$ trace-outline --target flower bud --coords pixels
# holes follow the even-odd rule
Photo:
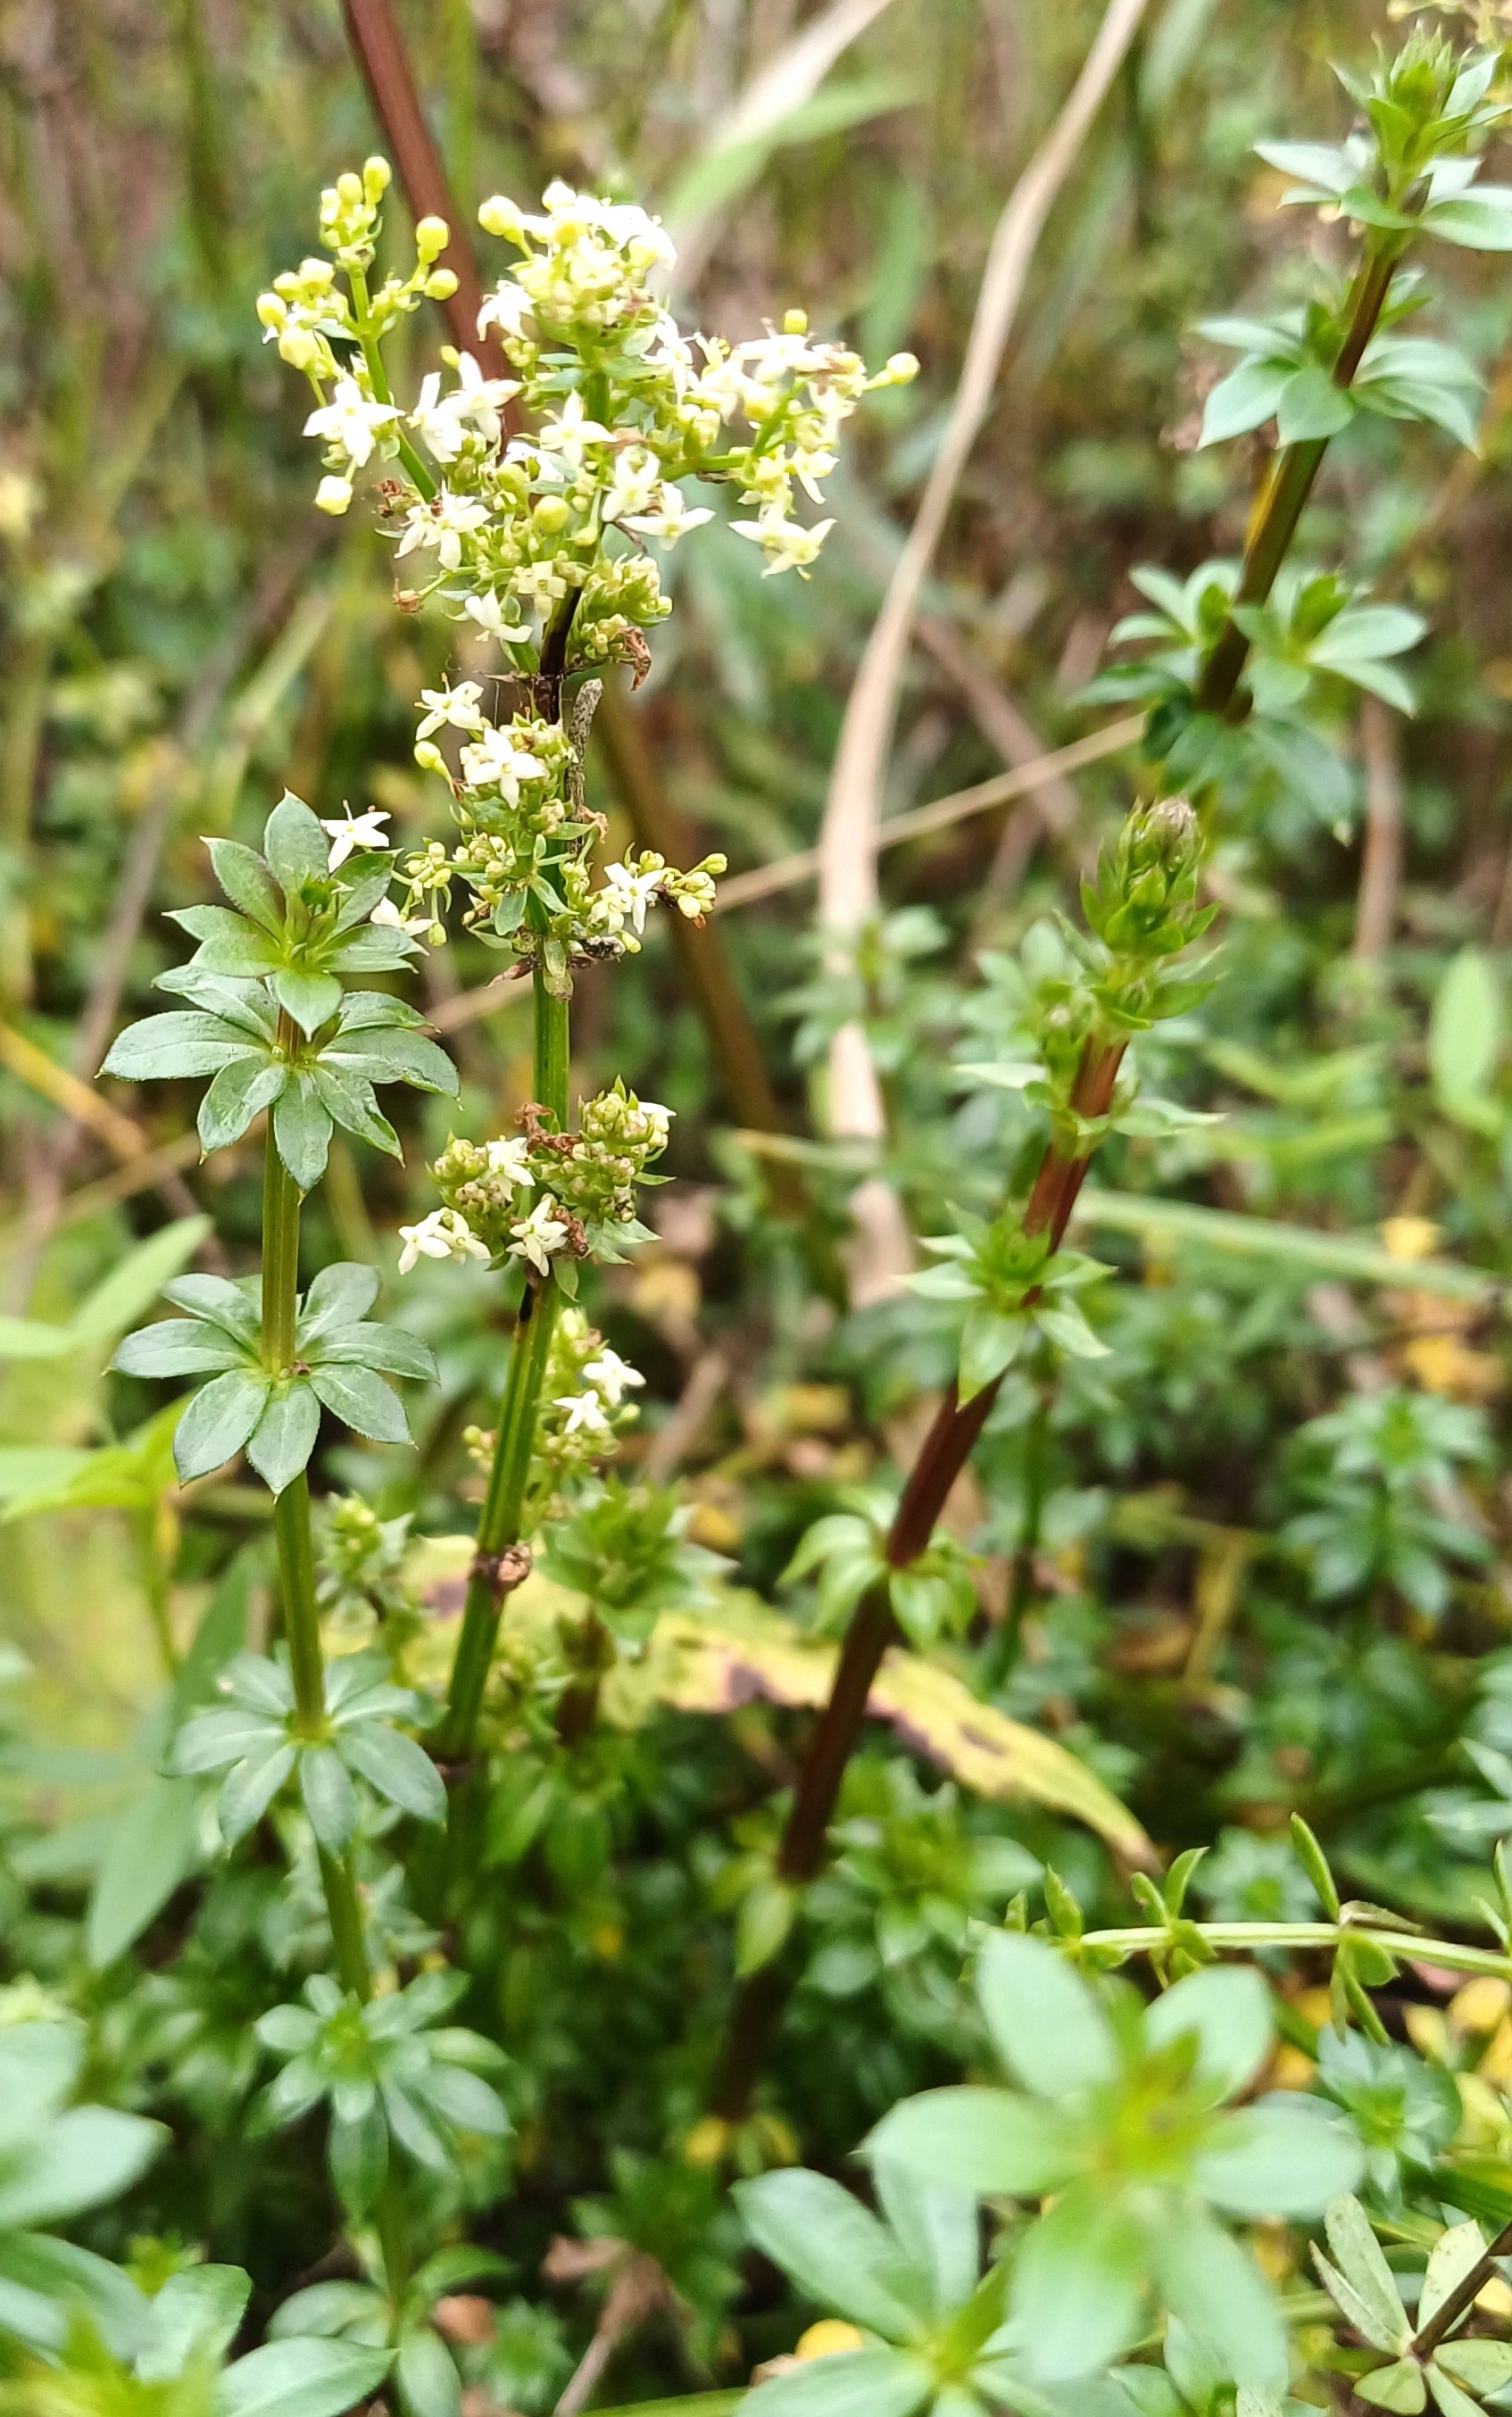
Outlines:
[[[909,383],[918,376],[920,364],[916,357],[909,352],[904,351],[890,356],[885,365],[884,372],[890,384],[900,385]]]
[[[359,205],[365,198],[362,181],[354,172],[347,171],[339,175],[334,190],[338,202],[350,207]]]
[[[435,301],[449,300],[458,290],[458,278],[452,270],[443,268],[433,272],[425,281],[423,290],[427,297]]]
[[[432,740],[418,741],[413,750],[414,760],[420,768],[446,776],[448,769],[444,756]]]
[[[370,204],[377,202],[391,183],[391,170],[389,162],[380,155],[372,155],[364,164],[362,178],[364,196]]]
[[[1119,842],[1120,869],[1130,888],[1139,875],[1153,873],[1163,875],[1162,889],[1187,878],[1195,872],[1199,849],[1199,826],[1191,806],[1184,798],[1171,797],[1134,810],[1125,822]]]
[[[478,212],[480,224],[490,234],[518,243],[523,236],[521,214],[517,205],[506,196],[496,195],[484,200]]]
[[[335,518],[345,514],[350,506],[354,494],[350,480],[335,476],[327,476],[320,480],[314,498],[315,508]]]
[[[307,371],[316,366],[319,358],[319,346],[313,334],[308,328],[295,327],[284,328],[279,336],[277,348],[282,358],[290,366],[299,371]]]
[[[428,215],[420,219],[415,229],[417,251],[421,260],[430,261],[445,250],[450,242],[450,228],[446,220],[435,215]]]
[[[571,517],[571,509],[565,499],[557,495],[547,495],[540,498],[534,506],[531,516],[534,525],[545,534],[556,534],[566,526]]]
[[[276,292],[267,292],[258,296],[256,306],[257,318],[262,326],[270,329],[281,329],[287,321],[287,306]]]
[[[793,308],[785,312],[782,331],[788,336],[802,336],[808,332],[808,316],[802,309]]]

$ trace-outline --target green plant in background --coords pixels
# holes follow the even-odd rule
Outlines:
[[[949,671],[958,621],[1004,677],[1148,708],[1138,795],[1086,855],[1078,918],[1046,870],[895,905],[799,993],[780,920],[757,929],[744,969],[802,1017],[800,1063],[860,1020],[893,1130],[875,1153],[747,1133],[717,1163],[728,1179],[650,1229],[640,1196],[705,1149],[702,1090],[661,979],[650,909],[709,947],[719,851],[626,838],[588,789],[600,680],[681,675],[653,704],[686,797],[749,856],[807,836],[836,632],[854,605],[818,511],[848,418],[867,393],[911,376],[904,355],[873,378],[925,285],[947,320],[956,270],[894,173],[874,299],[856,346],[794,313],[749,342],[686,337],[670,237],[595,166],[549,186],[540,215],[496,199],[481,219],[516,256],[437,366],[422,368],[418,314],[468,283],[465,246],[396,144],[415,204],[411,266],[378,159],[321,205],[321,256],[277,279],[257,308],[270,347],[308,386],[334,633],[259,851],[225,835],[240,771],[193,802],[226,903],[177,915],[196,953],[107,1060],[115,1077],[207,1086],[198,1107],[223,1268],[184,1274],[206,1221],[182,1222],[93,1287],[55,1241],[38,1312],[0,1322],[22,1421],[73,1387],[67,1440],[6,1448],[3,1486],[20,1552],[125,1516],[168,1695],[102,1768],[24,1734],[0,1742],[0,1901],[19,2112],[0,2121],[0,2396],[37,2416],[329,2417],[381,2391],[406,2417],[454,2417],[465,2393],[539,2417],[676,2390],[692,2417],[725,2417],[753,2364],[771,2417],[1284,2417],[1363,2404],[1464,2417],[1510,2381],[1499,2261],[1512,2217],[1512,1909],[1485,1844],[1506,1831],[1497,1366],[1477,1332],[1502,1298],[1504,913],[1484,864],[1454,897],[1413,892],[1409,947],[1344,963],[1337,870],[1367,772],[1367,871],[1390,838],[1432,856],[1445,806],[1419,763],[1393,807],[1394,714],[1495,737],[1437,550],[1476,466],[1430,498],[1415,423],[1496,461],[1500,289],[1449,291],[1475,366],[1417,325],[1419,240],[1512,250],[1508,194],[1480,170],[1504,111],[1504,25],[1482,10],[1482,54],[1418,31],[1344,84],[1356,123],[1340,144],[1264,143],[1260,156],[1321,217],[1285,309],[1200,320],[1191,456],[1132,484],[1100,433],[1165,414],[1161,328],[1233,269],[1207,180],[1243,145],[1274,93],[1224,87],[1231,10],[1171,5],[1133,59],[1016,378],[1038,507],[1057,531],[1052,612],[993,558],[930,597],[930,656]],[[864,1156],[895,1181],[933,1262],[879,1308],[837,1315],[835,1239]],[[203,28],[184,11],[197,236],[218,310],[234,281]],[[1122,575],[1130,534],[1077,498],[1120,502],[1168,562],[1087,690],[1086,618]],[[898,798],[978,768],[928,690],[897,764]],[[445,68],[459,175],[475,157],[482,16],[449,9]],[[751,178],[790,146],[896,104],[863,80],[744,150]],[[267,422],[267,372],[230,353],[195,370],[193,409]],[[1240,561],[1211,448],[1275,429]],[[83,619],[57,722],[130,732]],[[901,394],[878,393],[887,479],[905,489],[935,441]],[[87,829],[84,741],[60,737],[46,833]],[[802,1164],[801,1248],[753,1164]],[[1149,282],[1095,278],[1123,212]],[[1144,1284],[1092,1255],[1082,1223],[1145,1251]],[[1208,29],[1208,114],[1170,101]],[[396,1225],[405,1325],[373,1316]],[[968,935],[1001,943],[964,991],[946,952]],[[160,1287],[176,1314],[96,1363]],[[124,2126],[71,2184],[70,2138]],[[450,1053],[396,992],[419,973]]]

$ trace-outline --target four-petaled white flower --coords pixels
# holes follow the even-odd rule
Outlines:
[[[518,382],[484,378],[475,358],[465,352],[457,360],[458,387],[442,396],[440,373],[433,371],[423,378],[418,402],[408,423],[419,433],[435,459],[446,464],[455,460],[460,453],[469,420],[490,447],[497,444],[501,433],[500,407],[520,391]]]
[[[542,451],[557,454],[574,472],[581,468],[585,448],[591,443],[612,441],[612,432],[587,415],[581,394],[575,390],[567,396],[560,413],[556,418],[544,421],[535,441]]]
[[[399,1231],[404,1246],[399,1264],[400,1274],[410,1272],[421,1256],[437,1260],[475,1258],[486,1262],[491,1255],[485,1244],[472,1233],[465,1218],[451,1208],[439,1208],[413,1226],[401,1225]]]
[[[516,1189],[534,1188],[535,1178],[530,1168],[527,1143],[519,1137],[491,1139],[486,1146],[488,1171],[491,1177],[507,1182]]]
[[[763,578],[777,575],[790,569],[797,569],[801,577],[807,578],[807,567],[817,558],[825,536],[834,524],[832,518],[805,528],[799,523],[784,518],[780,512],[764,510],[756,521],[737,521],[730,524],[735,532],[761,545],[767,556]]]
[[[637,936],[644,933],[647,909],[658,895],[664,870],[639,871],[628,864],[615,862],[604,866],[606,885],[612,896],[613,909],[622,922],[627,920]]]
[[[689,509],[680,490],[673,483],[663,484],[659,504],[654,509],[626,517],[622,524],[634,533],[653,538],[669,548],[682,536],[713,519],[713,511],[708,508]]]
[[[627,1389],[640,1389],[647,1383],[645,1376],[606,1345],[594,1359],[587,1362],[583,1371],[585,1377],[594,1385],[612,1407],[619,1407]]]
[[[368,920],[373,924],[383,928],[399,929],[412,937],[430,932],[434,918],[426,913],[405,919],[391,898],[384,898],[374,906]]]
[[[568,1239],[569,1226],[557,1213],[557,1204],[549,1193],[544,1194],[526,1218],[513,1224],[510,1229],[515,1239],[509,1246],[510,1254],[527,1261],[543,1276],[548,1272],[550,1258]]]
[[[485,633],[503,643],[512,643],[529,638],[529,627],[516,617],[505,618],[506,602],[512,617],[516,611],[513,599],[501,599],[496,591],[490,590],[481,594],[467,597],[464,603],[464,614]]]
[[[480,683],[465,681],[439,690],[420,690],[420,701],[428,710],[417,728],[417,739],[424,740],[443,726],[469,733],[481,733],[486,725],[480,707],[482,691]]]
[[[344,452],[350,462],[358,467],[364,466],[372,455],[377,433],[389,427],[399,417],[396,405],[380,403],[364,396],[355,378],[344,377],[337,380],[331,401],[310,414],[304,425],[304,433],[320,436]]]
[[[511,339],[519,337],[523,320],[530,312],[530,297],[519,284],[510,279],[501,281],[482,304],[478,316],[478,332],[481,337],[490,326],[496,326],[504,336]]]
[[[444,487],[432,501],[410,508],[406,517],[406,530],[396,550],[401,557],[418,546],[435,547],[442,569],[452,572],[461,568],[462,539],[486,525],[489,516],[487,506],[477,498],[455,495]]]
[[[557,1397],[554,1406],[567,1413],[563,1432],[569,1436],[582,1428],[591,1435],[606,1435],[609,1431],[608,1421],[599,1395],[591,1391],[573,1396]]]
[[[471,790],[496,788],[512,807],[518,805],[520,783],[547,778],[547,768],[527,751],[515,746],[506,731],[496,725],[485,725],[477,743],[462,749],[460,763],[463,780]]]
[[[322,819],[321,828],[330,836],[331,844],[328,856],[328,869],[333,873],[356,851],[388,852],[389,844],[384,828],[389,818],[388,811],[370,809],[355,816],[348,804],[342,818]]]

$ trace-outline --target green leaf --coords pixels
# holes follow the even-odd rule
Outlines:
[[[1066,2191],[1026,2233],[1013,2273],[1012,2305],[1015,2337],[1021,2340],[1031,2373],[1045,2381],[1069,2381],[1103,2367],[1138,2337],[1142,2325],[1149,2229],[1117,2195],[1090,2181]]]
[[[446,1820],[447,1801],[445,1786],[433,1760],[416,1741],[386,1725],[372,1721],[337,1733],[337,1749],[345,1762],[385,1798],[424,1822],[439,1825]]]
[[[984,2197],[1005,2195],[1035,2198],[1062,2186],[1078,2166],[1078,2146],[1075,2131],[1056,2108],[1006,2090],[967,2086],[928,2090],[895,2105],[873,2130],[865,2145],[872,2162],[893,2164],[927,2179]]]
[[[274,1384],[247,1445],[248,1458],[276,1497],[306,1467],[319,1430],[319,1405],[309,1379],[297,1379]]]
[[[921,2336],[925,2314],[917,2283],[893,2237],[855,2197],[829,2177],[790,2167],[736,2184],[733,2196],[750,2238],[806,2296],[887,2339],[907,2344]]]
[[[365,1320],[348,1325],[334,1325],[313,1339],[301,1334],[302,1355],[313,1365],[348,1365],[433,1382],[436,1381],[438,1372],[434,1353],[419,1337],[403,1329]]]
[[[328,1115],[346,1131],[389,1156],[402,1159],[403,1149],[396,1132],[378,1109],[371,1085],[342,1068],[330,1066],[324,1052],[313,1070],[317,1095]]]
[[[327,2147],[332,2180],[344,2209],[352,2218],[360,2219],[374,2204],[389,2168],[389,2133],[381,2106],[375,2099],[359,2114],[346,2118],[333,2110]],[[275,2318],[275,2327],[282,2332],[334,2333],[352,2329],[345,2324],[311,2321],[280,2325]],[[297,2297],[313,2303],[319,2291],[362,2292],[367,2314],[371,2312],[373,2297],[364,2287],[350,2285],[316,2286]],[[386,2310],[380,2298],[377,2303],[374,2340],[382,2340],[386,2333]],[[288,2303],[277,2317],[287,2315]]]
[[[287,1171],[302,1193],[310,1192],[324,1175],[333,1122],[311,1073],[296,1073],[278,1100],[273,1110],[273,1129],[278,1151]]]
[[[71,1331],[80,1345],[106,1344],[121,1334],[167,1286],[212,1230],[211,1219],[194,1214],[176,1221],[133,1247],[124,1259],[87,1295],[71,1320]]]
[[[325,1407],[357,1433],[378,1442],[405,1443],[411,1439],[405,1409],[381,1377],[365,1367],[331,1364],[323,1360],[313,1366],[307,1384]]]
[[[1088,1323],[1080,1309],[1073,1302],[1062,1300],[1058,1305],[1036,1307],[1033,1313],[1034,1323],[1046,1337],[1072,1357],[1090,1360],[1109,1355],[1109,1346],[1102,1342]]]
[[[1512,2383],[1512,2343],[1477,2338],[1447,2342],[1435,2354],[1435,2363],[1444,2368],[1455,2379],[1483,2397]]]
[[[1384,2409],[1395,2413],[1395,2417],[1418,2417],[1428,2403],[1423,2369],[1414,2359],[1402,2359],[1354,2380],[1354,2394],[1368,2405]]]
[[[44,2143],[30,2156],[23,2148],[16,2159],[8,2155],[0,2181],[0,2229],[14,2229],[66,2221],[123,2194],[160,2152],[169,2136],[164,2125],[112,2108],[86,2105],[63,2111],[47,2127]]]
[[[935,2397],[935,2381],[929,2367],[921,2360],[899,2351],[875,2349],[851,2351],[802,2362],[798,2366],[759,2385],[741,2401],[741,2417],[909,2417]],[[672,2417],[675,2411],[699,2409],[699,2399],[640,2405],[639,2409],[607,2413],[610,2417]]]
[[[308,2338],[268,2343],[235,2363],[220,2377],[215,2396],[219,2417],[337,2417],[374,2392],[388,2374],[392,2353],[342,2342]]]
[[[333,975],[324,972],[284,967],[271,976],[270,988],[279,1003],[308,1036],[335,1015],[342,996],[342,986]]]
[[[302,1345],[331,1330],[362,1320],[377,1297],[381,1283],[376,1270],[362,1262],[338,1261],[318,1271],[302,1299],[298,1332]]]
[[[164,2382],[179,2377],[191,2355],[219,2361],[235,2337],[243,2318],[252,2288],[251,2277],[241,2267],[205,2263],[172,2275],[149,2303],[145,2340],[135,2362],[137,2375],[145,2382]]]
[[[963,1330],[958,1377],[958,1394],[963,1403],[971,1399],[1004,1373],[1018,1354],[1029,1332],[1029,1319],[1022,1315],[1002,1315],[981,1303],[969,1311]]]
[[[1035,1938],[1000,1931],[986,1939],[977,1963],[977,1991],[993,2042],[1006,2065],[1031,2093],[1046,2098],[1111,2080],[1118,2067],[1112,2032],[1088,1984],[1053,1948]]]
[[[247,1357],[243,1347],[230,1336],[195,1319],[166,1319],[138,1330],[120,1343],[110,1365],[118,1372],[145,1379],[210,1373],[242,1367]]]
[[[231,1771],[221,1790],[218,1809],[221,1831],[228,1846],[234,1846],[256,1825],[295,1768],[298,1757],[296,1747],[284,1741],[243,1761]]]
[[[1278,396],[1276,410],[1277,435],[1282,446],[1335,436],[1350,424],[1357,407],[1347,390],[1336,385],[1331,375],[1321,367],[1310,363],[1290,373]]]
[[[427,2327],[410,2327],[405,2330],[400,2341],[395,2375],[401,2405],[410,2417],[458,2417],[461,2400],[460,2380],[454,2361],[437,2334]]]
[[[759,1879],[741,1898],[737,1924],[735,1968],[737,1978],[744,1979],[769,1965],[779,1953],[790,1933],[798,1906],[795,1889],[773,1877]]]
[[[1489,251],[1512,251],[1512,187],[1486,185],[1462,197],[1431,204],[1423,211],[1420,222],[1424,231],[1459,247]]]
[[[210,837],[206,842],[215,876],[231,904],[270,934],[282,934],[284,921],[284,903],[264,859],[253,850],[233,840]]]
[[[175,1306],[226,1331],[252,1349],[259,1347],[261,1332],[261,1290],[259,1278],[249,1279],[245,1285],[214,1275],[191,1274],[176,1278],[162,1286],[162,1297]]]
[[[1386,2350],[1403,2348],[1413,2333],[1396,2283],[1365,2212],[1356,2198],[1344,2194],[1325,2210],[1325,2234],[1338,2268],[1336,2273],[1315,2246],[1313,2259],[1326,2287],[1351,2322],[1376,2347]]]
[[[318,1842],[331,1855],[339,1856],[348,1845],[356,1830],[359,1810],[356,1793],[343,1759],[331,1746],[306,1747],[299,1755],[300,1789],[305,1807]]]
[[[1291,376],[1291,365],[1268,359],[1243,363],[1213,388],[1205,403],[1199,440],[1200,448],[1231,439],[1264,424],[1275,416],[1279,400]]]
[[[281,962],[280,945],[265,931],[232,910],[212,905],[199,905],[170,912],[169,918],[200,942],[193,962],[198,970],[232,980],[251,980],[270,973]]]
[[[1429,2391],[1441,2417],[1481,2417],[1480,2407],[1454,2383],[1438,2362],[1429,2364],[1427,2379]]]
[[[197,1859],[199,1789],[184,1779],[155,1774],[117,1816],[92,1887],[84,1925],[84,1951],[91,1969],[104,1969],[135,1942],[191,1871]]]
[[[873,2160],[873,2175],[880,2209],[912,2265],[933,2278],[933,2308],[939,2317],[966,2307],[976,2293],[980,2262],[980,2227],[974,2193],[924,2181],[914,2172],[885,2160]]]
[[[206,1155],[239,1140],[259,1114],[279,1099],[290,1077],[286,1063],[249,1056],[224,1067],[214,1077],[201,1102],[196,1122],[202,1148]]]
[[[244,1449],[263,1415],[272,1380],[264,1374],[239,1370],[214,1378],[192,1398],[175,1434],[175,1461],[183,1483],[221,1467]]]
[[[1252,2258],[1216,2223],[1188,2209],[1154,2228],[1151,2247],[1160,2285],[1168,2306],[1235,2381],[1260,2386],[1285,2383],[1288,2372],[1286,2330],[1275,2300]]]
[[[1204,2194],[1229,2213],[1249,2217],[1311,2215],[1360,2181],[1365,2155],[1353,2133],[1307,2101],[1271,2100],[1234,2117],[1221,2134],[1218,2144],[1202,2154],[1195,2170]]]
[[[262,1055],[259,1043],[217,1017],[194,1011],[170,1011],[140,1020],[126,1028],[116,1039],[102,1064],[101,1072],[127,1081],[170,1080],[212,1074],[247,1054]]]
[[[43,2234],[22,2231],[0,2237],[0,2333],[12,2333],[34,2348],[55,2351],[63,2348],[70,2327],[83,2312],[114,2357],[129,2359],[139,2343],[146,2303],[129,2274],[110,2261],[73,2243]]]
[[[1453,957],[1435,994],[1428,1035],[1428,1053],[1430,1074],[1441,1099],[1456,1101],[1484,1092],[1500,1056],[1503,1039],[1503,1009],[1499,980],[1489,957],[1482,950],[1467,945]]]
[[[409,1027],[370,1033],[369,1037],[355,1045],[343,1035],[321,1051],[322,1064],[345,1071],[372,1083],[400,1080],[423,1090],[450,1095],[456,1094],[459,1077],[451,1060],[435,1041]]]
[[[286,790],[266,823],[263,835],[264,852],[269,870],[287,898],[299,893],[308,880],[326,881],[328,874],[329,843],[316,816],[303,801]]]
[[[1274,2036],[1269,1993],[1260,1972],[1251,1967],[1214,1966],[1183,1978],[1153,2003],[1143,2018],[1144,2038],[1158,2048],[1184,2035],[1195,2035],[1199,2045],[1197,2072],[1224,2099],[1238,2093],[1254,2078],[1269,2056]]]
[[[1471,2220],[1447,2229],[1439,2239],[1429,2256],[1415,2315],[1415,2328],[1419,2331],[1428,2324],[1484,2254],[1485,2242],[1477,2224]]]

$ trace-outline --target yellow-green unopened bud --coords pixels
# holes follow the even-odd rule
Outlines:
[[[479,221],[486,232],[508,240],[518,240],[523,232],[519,206],[504,195],[495,195],[485,200],[478,210]]]
[[[417,250],[421,261],[432,260],[447,248],[450,241],[450,227],[439,216],[428,215],[418,220],[415,231]]]
[[[531,517],[536,527],[547,534],[556,534],[565,527],[571,517],[570,507],[562,497],[554,495],[541,497],[534,507]]]
[[[389,162],[380,155],[374,155],[365,162],[362,176],[364,196],[370,203],[376,202],[388,189],[391,181],[391,170]]]
[[[428,298],[437,301],[444,301],[451,298],[457,291],[458,281],[456,274],[449,269],[443,268],[435,271],[426,279],[423,290]]]

